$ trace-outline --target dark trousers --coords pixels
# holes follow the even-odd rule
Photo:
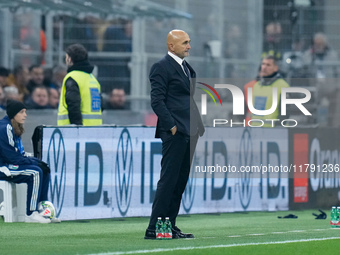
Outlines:
[[[34,165],[20,165],[19,167],[14,169],[9,166],[8,167],[12,175],[12,176],[8,177],[0,171],[0,180],[3,180],[14,183],[27,183],[27,195],[26,214],[29,215],[34,211],[37,210],[37,204],[41,201],[46,201],[48,198],[48,187],[50,178],[50,174],[43,174],[42,170],[38,166]]]
[[[181,199],[187,183],[190,171],[190,168],[198,138],[198,135],[192,136],[187,136],[178,132],[174,136],[169,132],[161,132],[160,136],[162,140],[162,154],[160,178],[157,184],[157,188],[152,208],[152,211],[148,229],[154,229],[157,221],[157,217],[163,217],[161,218],[169,217],[173,226],[175,226],[177,217],[180,207]]]

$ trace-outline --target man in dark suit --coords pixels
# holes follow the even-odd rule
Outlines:
[[[198,136],[202,136],[204,132],[204,127],[197,106],[193,99],[196,73],[190,65],[183,60],[189,55],[190,45],[190,39],[188,34],[181,30],[173,30],[169,32],[167,39],[168,54],[158,62],[152,66],[149,77],[151,84],[151,105],[158,118],[155,137],[162,139],[162,154],[160,179],[157,185],[157,189],[154,200],[149,225],[145,234],[145,239],[156,239],[155,228],[158,217],[169,217],[172,224],[172,238],[193,238],[193,234],[184,234],[176,225],[176,218],[179,211],[182,195],[185,189],[189,174],[194,151],[198,140]]]

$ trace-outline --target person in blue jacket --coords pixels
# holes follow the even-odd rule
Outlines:
[[[27,116],[26,111],[26,106],[21,102],[13,100],[8,100],[6,110],[7,116],[0,120],[0,180],[16,183],[27,183],[27,204],[25,222],[48,223],[52,221],[44,217],[37,211],[38,203],[47,200],[49,180],[50,178],[50,168],[45,162],[33,157],[28,157],[24,150],[21,138],[21,136],[24,132],[23,124],[24,124]]]

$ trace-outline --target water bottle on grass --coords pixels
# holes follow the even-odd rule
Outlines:
[[[337,221],[338,223],[337,214],[337,209],[334,205],[331,210],[331,217],[330,224],[332,228],[335,228],[336,226]]]
[[[164,224],[164,238],[168,240],[171,240],[172,238],[172,227],[171,223],[168,216],[167,218],[166,216]]]
[[[164,239],[164,231],[163,222],[161,217],[158,217],[158,219],[156,225],[156,238],[157,240],[161,240]]]

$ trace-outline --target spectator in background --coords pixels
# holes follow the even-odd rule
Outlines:
[[[50,108],[49,103],[48,91],[46,87],[41,85],[39,86],[37,86],[34,88],[30,98],[27,99],[25,103],[28,109],[48,109]]]
[[[9,70],[3,67],[0,67],[0,86],[3,87],[7,86],[8,85],[7,80],[8,77],[10,72],[9,71]]]
[[[54,86],[50,84],[52,84],[52,79],[53,73],[52,68],[43,68],[43,73],[44,77],[43,84],[44,85],[48,88],[52,86]]]
[[[30,80],[28,83],[27,88],[30,93],[32,93],[34,88],[38,86],[42,86],[44,81],[44,71],[42,67],[38,65],[32,65],[29,69]]]
[[[115,24],[108,27],[105,33],[104,38],[106,42],[104,45],[103,51],[118,52],[131,52],[132,50],[132,22],[127,20],[124,20],[120,22],[122,24]]]
[[[339,116],[340,106],[339,99],[340,101],[340,92],[338,88],[338,81],[334,78],[339,78],[340,73],[339,68],[337,63],[339,59],[336,51],[329,46],[326,35],[322,33],[316,33],[313,38],[312,45],[308,50],[304,52],[303,57],[304,68],[306,73],[306,76],[311,78],[317,89],[318,95],[317,99],[318,107],[318,111],[317,115],[318,119],[318,124],[324,126],[328,126],[330,125],[338,127],[340,126],[340,120]]]
[[[6,109],[5,104],[5,94],[2,87],[0,85],[0,111],[4,110]]]
[[[59,108],[58,107],[59,101],[59,91],[57,89],[53,88],[49,88],[48,91],[48,100],[50,108],[55,109]]]
[[[43,84],[48,88],[52,88],[56,89],[60,91],[62,86],[63,80],[67,73],[67,68],[64,66],[59,65],[52,68],[48,68],[44,69],[44,80]]]
[[[62,65],[58,65],[53,68],[52,82],[53,83],[49,86],[56,89],[60,91],[63,83],[63,80],[67,73],[67,67]]]
[[[121,109],[121,110],[130,108],[127,105],[126,101],[126,97],[125,92],[123,88],[115,88],[113,89],[112,90],[110,96],[106,105],[105,109]]]
[[[25,67],[21,65],[16,67],[15,67],[12,74],[9,75],[9,84],[12,86],[16,87],[18,90],[19,95],[19,99],[18,101],[22,102],[27,99],[28,95],[29,97],[29,92],[27,88],[27,85],[29,81],[29,73],[28,68]]]
[[[10,99],[14,100],[19,101],[21,97],[20,96],[17,88],[13,86],[8,86],[4,88],[5,97],[6,99]]]
[[[275,59],[281,61],[285,49],[281,39],[282,35],[282,27],[280,23],[276,21],[272,22],[270,22],[265,28],[265,34],[264,38],[266,40],[264,41],[262,57],[263,58],[270,55],[275,57]]]
[[[90,52],[99,50],[98,49],[97,45],[98,39],[95,30],[96,24],[98,21],[98,19],[90,15],[89,16],[85,16],[83,21],[80,21],[83,25],[81,30],[79,27],[76,27],[78,34],[79,32],[80,40],[83,42],[83,46]]]
[[[231,58],[244,59],[246,56],[246,48],[245,43],[246,43],[243,37],[243,32],[239,26],[235,24],[233,24],[228,27],[228,33],[226,33],[226,38],[225,57],[227,58]]]
[[[235,24],[229,26],[226,35],[226,41],[225,39],[226,46],[222,48],[224,48],[224,55],[226,58],[239,59],[245,59],[247,53],[246,48],[246,42],[244,39],[243,32],[239,26]],[[244,71],[246,67],[244,65],[240,64],[236,64],[232,61],[231,63],[227,65],[227,77],[233,78],[235,77],[239,78],[245,75],[246,75]]]
[[[108,27],[104,35],[104,40],[103,51],[110,52],[132,52],[132,21],[120,21],[120,24],[115,24]],[[99,68],[99,72],[98,76],[103,77],[108,81],[101,82],[104,89],[106,87],[111,89],[110,86],[113,80],[115,85],[123,87],[128,94],[130,93],[130,69],[129,65],[131,60],[130,61],[130,57],[118,57],[120,58],[115,58],[111,61],[112,65],[104,65]]]
[[[339,71],[338,66],[331,63],[328,63],[331,65],[322,65],[328,62],[333,62],[338,61],[338,53],[329,46],[327,38],[325,34],[321,33],[316,33],[313,38],[312,44],[310,48],[306,51],[304,53],[303,57],[303,61],[308,73],[308,77],[321,78],[334,78],[339,77]]]

